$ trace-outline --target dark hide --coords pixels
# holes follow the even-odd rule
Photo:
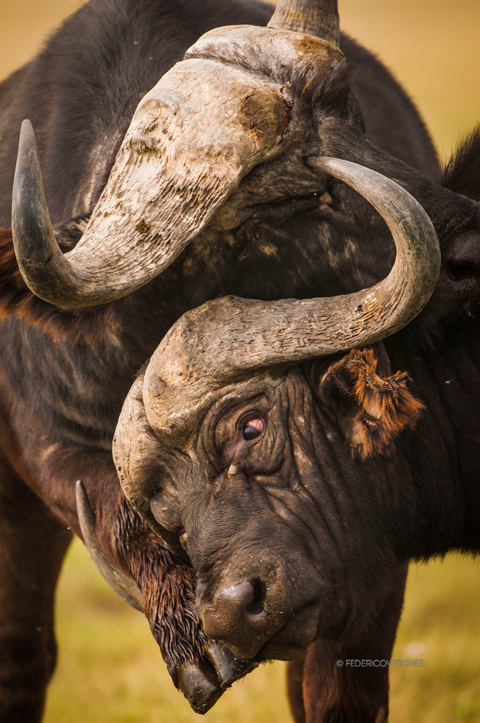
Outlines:
[[[194,243],[161,277],[130,297],[97,309],[63,310],[36,299],[25,289],[14,262],[9,235],[11,191],[20,122],[27,117],[33,122],[38,138],[47,201],[59,241],[66,251],[76,243],[105,183],[118,148],[139,100],[202,33],[215,26],[239,23],[266,24],[272,8],[254,1],[92,0],[66,21],[39,56],[0,86],[0,224],[7,228],[0,236],[0,426],[1,442],[0,465],[0,650],[2,669],[8,672],[0,680],[0,719],[34,723],[41,720],[45,690],[54,666],[55,646],[52,622],[53,591],[71,530],[80,535],[74,496],[74,481],[82,479],[96,515],[96,531],[108,557],[136,581],[143,594],[147,616],[175,682],[181,665],[194,659],[211,668],[203,653],[204,638],[194,608],[194,581],[190,567],[172,557],[124,501],[111,457],[111,441],[122,403],[137,373],[173,322],[186,310],[210,298],[228,293],[265,299],[336,294],[364,286],[383,276],[391,263],[394,249],[384,224],[356,194],[330,178],[320,179],[301,164],[304,176],[274,168],[260,179],[266,195],[258,197],[258,171],[254,170],[239,192],[246,211],[235,230]],[[312,88],[304,101],[306,115],[323,153],[351,157],[398,180],[421,200],[434,222],[446,253],[453,249],[445,268],[445,289],[416,328],[419,338],[429,338],[442,331],[444,318],[471,304],[472,266],[452,272],[459,234],[478,234],[476,205],[437,186],[440,173],[433,145],[412,104],[380,63],[353,41],[343,37],[343,46],[350,61],[359,66],[352,88],[359,106],[347,87],[351,75],[332,77]],[[306,676],[322,667],[332,705],[340,707],[347,683],[332,673],[330,651],[305,664]],[[398,582],[404,573],[392,567],[384,592],[385,604],[392,596],[395,623],[387,625],[378,645],[388,658],[399,608]],[[375,693],[369,680],[349,695],[351,709],[368,710],[386,705],[386,680]],[[460,178],[459,161],[451,177]],[[476,161],[467,153],[467,167]]]
[[[342,646],[322,641],[314,642],[304,654],[288,664],[288,691],[295,722],[320,721],[327,723],[350,721],[371,721],[375,723],[384,723],[388,717],[388,673],[384,669],[337,667],[337,660],[379,660],[390,659],[403,602],[403,593],[407,570],[406,566],[399,571],[397,584],[379,611],[373,624],[368,626],[356,643]]]
[[[478,180],[480,169],[480,127],[477,127],[476,131],[461,144],[454,155],[448,163],[444,171],[443,178],[443,184],[448,188],[456,193],[460,193],[476,201],[480,201],[480,191]]]

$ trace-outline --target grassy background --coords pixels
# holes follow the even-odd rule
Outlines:
[[[61,581],[58,600],[58,629],[60,645],[60,661],[50,692],[45,723],[150,723],[194,723],[203,719],[192,712],[180,694],[174,690],[144,618],[117,599],[99,576],[80,542],[76,541],[70,553]],[[479,614],[480,586],[479,562],[458,556],[450,556],[445,562],[411,567],[406,604],[393,657],[427,659],[426,668],[392,668],[391,723],[478,723],[480,716],[480,620]],[[228,691],[204,718],[205,723],[288,723],[291,719],[284,691],[285,664],[279,662],[259,668]]]
[[[144,618],[116,599],[97,574],[82,545],[75,542],[62,575],[58,601],[59,665],[50,691],[45,723],[167,723],[192,723],[199,718],[173,688]],[[480,27],[480,3],[476,0],[406,0],[396,3],[379,0],[340,0],[343,28],[377,53],[409,91],[431,130],[443,158],[447,157],[456,141],[480,120],[478,31]],[[472,723],[480,720],[480,620],[479,614],[480,578],[477,562],[452,555],[444,562],[411,568],[407,599],[394,657],[427,658],[426,669],[395,669],[392,674],[392,723]],[[0,0],[0,23],[2,42],[0,79],[33,56],[59,21],[82,4],[81,0]],[[279,663],[260,668],[226,694],[206,717],[206,723],[248,721],[282,723],[291,720],[283,691],[284,665]]]

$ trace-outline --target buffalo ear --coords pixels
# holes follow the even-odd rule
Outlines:
[[[480,206],[472,219],[471,228],[467,228],[455,237],[443,244],[442,249],[442,268],[448,278],[450,286],[459,294],[471,300],[477,299],[480,294]],[[445,167],[441,184],[451,191],[478,202],[480,201],[480,125],[474,132],[459,145],[454,154]],[[455,214],[456,209],[452,208],[452,218]]]
[[[330,410],[334,412],[346,437],[352,447],[352,451],[363,460],[383,453],[404,428],[414,426],[424,406],[408,389],[408,378],[406,373],[399,372],[392,375],[389,360],[383,345],[379,343],[376,347],[352,351],[337,362],[331,365],[321,380],[320,394],[322,400]]]
[[[480,126],[477,126],[473,133],[462,142],[457,148],[455,152],[446,165],[443,174],[441,184],[445,187],[454,192],[480,202]]]
[[[442,252],[442,269],[446,274],[452,287],[460,294],[467,297],[471,301],[477,300],[480,295],[480,211],[477,215],[477,224],[478,228],[463,232],[450,242]]]

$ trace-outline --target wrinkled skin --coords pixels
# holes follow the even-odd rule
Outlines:
[[[377,512],[368,503],[387,479],[397,478],[400,470],[387,461],[360,476],[350,455],[334,454],[344,440],[324,413],[313,388],[301,373],[292,371],[276,390],[268,386],[243,400],[232,399],[230,409],[213,409],[202,426],[196,450],[198,462],[188,474],[188,496],[195,495],[195,504],[191,507],[180,490],[183,507],[183,521],[188,536],[187,549],[199,581],[198,606],[207,635],[216,639],[225,638],[244,657],[290,659],[316,638],[336,638],[339,633],[350,638],[359,627],[358,609],[363,617],[369,602],[391,586],[392,578],[384,573],[395,567],[396,557],[379,541]],[[254,593],[247,615],[260,618],[258,635],[244,641],[245,623],[237,609],[235,587],[246,579],[253,583]],[[256,418],[265,419],[265,432],[257,440],[245,441],[241,433],[241,419]],[[408,520],[408,509],[397,508],[397,501],[385,491],[386,505],[393,505],[388,514]],[[359,486],[348,495],[345,491],[354,476]],[[370,555],[376,560],[377,569],[373,575],[369,563]],[[269,615],[268,629],[262,623],[263,610]],[[222,474],[214,474],[220,465],[225,466]],[[350,570],[354,560],[355,574],[353,581]],[[252,564],[251,558],[258,555],[258,564]],[[192,481],[201,482],[194,490]],[[323,523],[319,534],[319,516]]]
[[[442,237],[444,259],[438,287],[423,313],[410,327],[373,351],[301,365],[288,371],[259,372],[230,386],[228,393],[199,416],[197,427],[173,430],[171,438],[155,432],[155,417],[142,420],[143,448],[132,467],[138,488],[146,487],[155,522],[176,535],[184,546],[198,578],[197,607],[207,636],[226,643],[238,656],[258,661],[270,658],[290,659],[318,640],[291,668],[290,696],[297,720],[385,721],[388,709],[388,680],[383,672],[336,670],[334,660],[356,658],[389,659],[401,606],[405,563],[412,558],[425,558],[457,548],[473,552],[479,551],[477,480],[479,452],[475,431],[479,374],[478,321],[478,204],[446,193],[450,223]],[[449,167],[445,182],[459,187],[478,157],[479,141],[476,137]],[[143,403],[142,376],[136,384],[139,408]],[[323,676],[322,695],[311,694]],[[464,450],[459,462],[456,448]]]
[[[396,549],[384,543],[389,530],[379,526],[380,513],[388,520],[402,519],[406,530],[418,528],[417,512],[407,491],[401,498],[391,488],[401,478],[404,491],[413,485],[403,453],[393,454],[392,437],[415,423],[421,407],[405,387],[405,379],[389,377],[390,389],[381,393],[400,398],[391,435],[386,434],[387,420],[373,418],[372,401],[365,407],[349,398],[351,390],[344,388],[355,374],[342,361],[326,370],[324,364],[311,364],[292,369],[283,377],[242,384],[208,411],[192,444],[185,447],[180,455],[153,441],[150,450],[144,445],[137,469],[138,476],[155,477],[159,490],[151,501],[154,518],[168,530],[178,530],[198,579],[197,606],[207,636],[227,643],[239,657],[256,660],[294,658],[316,638],[353,641],[395,586],[401,563]],[[368,442],[361,438],[364,420],[355,421],[358,414],[368,417],[368,435],[377,436],[374,459],[361,460],[366,447],[369,459],[372,455]],[[244,440],[243,431],[249,420],[262,420],[264,430],[251,440]],[[377,362],[360,356],[355,364],[375,367]]]

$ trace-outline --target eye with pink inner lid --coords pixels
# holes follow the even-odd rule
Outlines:
[[[250,441],[255,439],[260,436],[264,429],[265,424],[263,420],[257,418],[249,420],[244,426],[242,432],[243,436],[246,441]]]

